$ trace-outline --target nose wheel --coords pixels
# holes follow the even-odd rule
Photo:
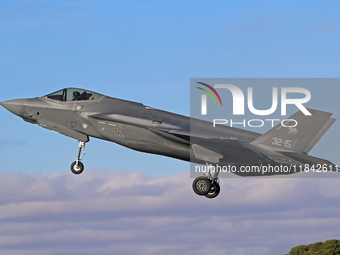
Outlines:
[[[71,165],[71,169],[72,173],[77,174],[81,174],[83,172],[84,168],[84,166],[82,162],[78,161],[78,164],[75,160]]]
[[[84,170],[84,166],[82,162],[79,161],[81,161],[85,154],[85,142],[83,142],[79,141],[79,150],[78,155],[76,161],[74,161],[71,165],[70,170],[71,168],[72,173],[77,174],[81,174],[83,171]],[[83,155],[82,153],[83,151]]]

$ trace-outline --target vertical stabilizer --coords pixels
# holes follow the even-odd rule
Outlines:
[[[337,119],[331,118],[332,113],[310,109],[308,109],[312,115],[305,115],[300,111],[297,112],[290,117],[284,122],[284,127],[281,123],[250,143],[253,145],[272,150],[279,151],[292,151],[307,154],[326,132]]]

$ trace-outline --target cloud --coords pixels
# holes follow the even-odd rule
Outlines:
[[[284,12],[277,13],[269,15],[259,16],[259,13],[257,13],[252,10],[252,11],[243,12],[236,18],[227,24],[225,31],[228,32],[243,31],[256,31],[269,30],[276,29],[282,24],[286,17]]]
[[[191,189],[192,180],[187,173],[180,173],[170,177],[149,177],[140,172],[108,171],[97,169],[91,169],[78,176],[65,172],[54,174],[29,175],[21,173],[8,173],[0,175],[0,253],[12,255],[21,254],[49,254],[53,255],[90,254],[201,254],[210,253],[228,255],[241,254],[285,254],[295,245],[320,241],[338,237],[340,222],[340,193],[337,179],[289,179],[239,178],[221,179],[221,196],[211,200],[195,195]]]
[[[323,23],[319,23],[315,24],[312,28],[312,32],[315,33],[319,33],[317,34],[323,33],[325,34],[330,33],[338,28],[335,22],[325,22]]]
[[[336,28],[334,24],[330,23],[324,23],[323,25],[322,23],[321,30],[324,31],[332,31],[336,29],[334,28]]]
[[[5,147],[6,145],[6,147],[10,146],[12,147],[19,146],[23,146],[28,145],[28,142],[26,141],[19,141],[21,140],[14,141],[0,140],[0,147]]]

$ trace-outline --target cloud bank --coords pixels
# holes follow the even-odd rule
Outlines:
[[[271,254],[285,254],[295,245],[338,238],[340,234],[340,200],[339,179],[278,179],[250,178],[233,178],[221,180],[221,194],[215,199],[211,200],[195,195],[191,189],[192,180],[187,173],[180,173],[170,177],[149,177],[140,172],[106,171],[98,169],[90,169],[78,176],[65,172],[56,174],[30,175],[19,173],[9,173],[0,175],[0,254],[16,255],[21,254],[33,255],[48,254],[54,255],[93,254],[203,254],[209,253],[225,255]]]

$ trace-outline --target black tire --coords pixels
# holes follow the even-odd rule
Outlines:
[[[207,177],[201,176],[199,177],[198,177],[193,181],[193,185],[192,186],[194,191],[197,195],[204,196],[208,194],[210,192],[211,188],[211,182]]]
[[[71,165],[70,170],[71,168],[72,173],[77,174],[77,175],[82,173],[84,169],[84,166],[82,162],[78,161],[78,165],[76,161],[74,161]]]
[[[211,185],[211,187],[210,192],[204,196],[210,199],[214,198],[218,196],[220,192],[220,187],[219,183],[215,182]]]

